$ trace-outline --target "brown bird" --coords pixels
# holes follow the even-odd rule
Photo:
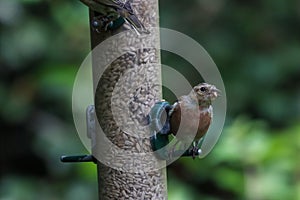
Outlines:
[[[176,136],[178,140],[174,146],[174,149],[178,141],[188,145],[187,141],[194,141],[192,146],[193,158],[194,158],[199,150],[198,145],[200,140],[207,132],[212,120],[213,115],[213,111],[212,102],[219,96],[220,92],[215,86],[207,83],[201,83],[193,88],[191,92],[187,95],[182,96],[178,98],[177,102],[174,103],[169,113],[170,119],[170,125],[171,133]]]
[[[149,32],[140,21],[135,14],[132,9],[131,4],[132,0],[128,0],[124,3],[123,3],[119,0],[79,0],[87,6],[94,11],[98,12],[101,15],[97,17],[94,17],[92,25],[95,26],[97,32],[100,32],[97,27],[102,25],[104,31],[107,31],[108,27],[112,25],[114,21],[121,17],[131,25],[132,27],[138,34],[142,32],[143,33],[149,33]]]

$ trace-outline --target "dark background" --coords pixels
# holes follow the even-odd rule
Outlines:
[[[160,26],[180,31],[198,41],[209,53],[217,65],[222,75],[226,89],[228,108],[225,128],[219,142],[209,156],[201,160],[182,158],[168,167],[168,182],[169,200],[192,199],[300,199],[300,193],[300,69],[300,2],[295,0],[250,0],[235,1],[215,0],[197,0],[183,1],[161,0],[160,5]],[[0,164],[0,199],[25,200],[41,199],[46,200],[68,200],[97,199],[96,171],[94,164],[63,164],[58,161],[61,154],[87,153],[76,134],[71,111],[71,99],[73,82],[78,68],[90,49],[87,8],[77,1],[5,0],[0,2],[0,42],[1,46],[0,69],[0,125],[1,129]],[[162,63],[183,71],[189,70],[185,61],[175,55],[163,52]],[[196,78],[191,76],[191,82]]]

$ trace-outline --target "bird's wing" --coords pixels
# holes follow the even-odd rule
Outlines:
[[[124,3],[122,7],[128,11],[129,13],[133,15],[134,14],[133,10],[131,6],[132,0],[127,0],[125,3],[125,5]]]
[[[150,31],[146,29],[142,22],[138,19],[136,15],[130,14],[132,15],[127,16],[125,19],[131,24],[133,28],[137,33],[139,35],[140,33],[144,33],[149,34],[150,32]]]

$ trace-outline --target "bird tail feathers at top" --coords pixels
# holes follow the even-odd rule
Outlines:
[[[150,34],[148,33],[150,33],[149,30],[147,30],[137,17],[134,15],[130,15],[125,18],[129,24],[131,24],[133,29],[137,32],[138,35],[142,33]]]
[[[123,10],[124,9],[130,14],[125,17],[125,18],[129,24],[130,23],[133,27],[133,29],[138,33],[136,34],[144,33],[149,34],[150,32],[146,29],[142,23],[137,17],[134,13],[134,12],[131,6],[132,0],[127,0],[123,6]]]

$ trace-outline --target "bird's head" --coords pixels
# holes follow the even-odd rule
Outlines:
[[[198,98],[199,105],[202,106],[211,105],[212,101],[214,101],[219,95],[220,97],[220,90],[218,89],[213,85],[206,83],[200,83],[200,84],[194,87],[193,89],[194,95],[195,93],[197,100]]]

